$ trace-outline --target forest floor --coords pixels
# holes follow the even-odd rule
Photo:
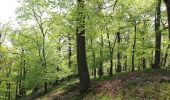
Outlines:
[[[73,80],[62,85],[57,87],[53,90],[47,94],[41,97],[36,99],[37,100],[170,100],[170,68],[165,68],[167,69],[155,70],[151,69],[147,69],[142,71],[128,72],[124,72],[117,74],[116,74],[111,77],[105,77],[94,79],[91,82],[91,87],[88,92],[83,94],[79,94],[78,85],[79,87],[78,82],[77,80]]]

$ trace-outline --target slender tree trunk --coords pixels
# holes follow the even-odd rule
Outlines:
[[[101,60],[99,66],[99,71],[98,69],[99,73],[98,71],[99,77],[103,76],[104,72],[103,74],[103,47],[104,43],[102,34],[101,33],[101,37],[100,41],[101,39],[100,48],[100,56]]]
[[[18,94],[20,93],[19,90],[20,85],[19,87],[20,79],[20,70],[19,68],[17,72],[18,76],[16,84],[16,89],[15,100],[16,100],[20,99],[20,95]]]
[[[121,55],[119,51],[118,50],[117,57],[117,72],[121,72],[122,68],[121,67],[121,61],[120,63]],[[120,36],[120,32],[117,32],[118,45],[119,48],[120,45],[121,37]]]
[[[11,80],[6,80],[6,89],[5,96],[7,99],[8,100],[12,99],[11,98],[11,85],[10,81]],[[8,67],[10,68],[5,71],[7,72],[6,77],[8,79],[10,77],[11,71],[11,67]]]
[[[170,1],[170,0],[164,0],[164,1],[166,5],[167,11],[167,13],[168,17],[167,15],[168,19],[168,25],[169,37],[168,38],[170,43]],[[163,67],[167,66],[166,65],[166,64],[168,57],[169,54],[168,53],[170,46],[170,44],[169,42],[166,52],[163,63]]]
[[[16,85],[15,96],[15,100],[16,100],[20,99],[18,97],[18,81],[17,79]]]
[[[72,49],[71,44],[72,46],[71,41],[71,36],[69,32],[68,37],[68,67],[71,68],[72,63],[71,59],[72,53]]]
[[[92,49],[93,59],[94,65],[97,65],[95,64],[96,62],[94,49],[92,46],[93,50]],[[94,67],[94,78],[96,78],[96,74],[97,74],[96,70],[96,66],[92,66]]]
[[[165,67],[167,62],[168,56],[169,54],[168,53],[170,46],[170,44],[169,44],[166,50],[166,53],[162,60],[162,67]]]
[[[111,46],[110,37],[109,33],[107,32],[109,32],[107,26],[106,27],[107,33],[107,37],[109,46],[110,56],[110,62],[109,60],[110,64],[110,66],[109,70],[110,68],[109,72],[109,76],[112,76],[113,74],[113,51],[116,43],[117,37],[116,37],[114,42],[113,47]]]
[[[47,68],[46,57],[45,44],[45,34],[46,33],[42,32],[43,36],[43,43],[42,47],[43,45],[42,49],[43,61],[44,71],[46,75],[47,71],[46,72]],[[45,76],[44,83],[44,92],[47,93],[48,91],[48,87],[47,78]]]
[[[127,55],[125,55],[124,60],[125,60],[124,65],[124,71],[127,71]]]
[[[94,72],[93,76],[94,74],[94,80],[96,77],[97,71],[95,67],[93,70]]]
[[[142,63],[143,70],[144,69],[146,69],[146,60],[143,56]],[[145,55],[145,53],[142,54]]]
[[[23,80],[22,85],[22,96],[23,98],[26,94],[25,86],[26,72],[26,62],[24,57],[25,53],[23,48],[22,50],[22,58],[21,56],[22,62],[21,60],[22,64],[22,74],[23,72],[22,78],[23,76],[22,82]]]
[[[100,60],[99,64],[98,73],[99,77],[102,77],[104,73],[103,70],[103,47],[104,43],[103,39],[103,35],[101,33],[100,38]],[[97,2],[97,9],[98,7],[97,11],[97,15],[100,16],[101,10],[103,6],[103,2]]]
[[[22,74],[23,76],[22,71],[22,58],[21,60],[21,65],[19,71],[19,97],[23,98],[22,97]]]
[[[155,69],[159,69],[161,65],[160,63],[161,57],[161,34],[160,27],[161,13],[161,0],[158,0],[158,2],[156,8],[155,24],[155,28],[156,38],[155,36],[156,40],[155,43],[156,41],[155,46],[155,60],[153,68]]]
[[[45,88],[44,92],[47,93],[48,91],[48,84],[46,80],[45,79],[44,86],[44,90]]]
[[[111,55],[110,64],[109,76],[112,76],[113,74],[113,60]]]
[[[91,44],[92,53],[93,61],[93,65],[97,65],[95,64],[96,62],[96,56],[94,50],[93,44],[93,40],[94,39],[90,38]],[[92,66],[95,68],[93,68],[94,74],[93,72],[94,78],[96,78],[96,74],[97,74],[96,70],[96,66]]]
[[[7,100],[11,100],[11,91],[10,93],[11,87],[11,83],[9,82],[7,82],[6,86],[7,84],[7,93],[6,94]]]
[[[107,37],[109,46],[110,56],[110,62],[109,60],[110,64],[110,67],[109,76],[112,76],[113,74],[113,53],[110,40],[110,36],[108,32],[107,25],[106,27],[107,33]]]
[[[77,0],[78,9],[77,11],[78,15],[77,22],[77,33],[76,31],[77,35],[76,33],[77,41],[77,58],[78,72],[80,83],[80,93],[84,93],[85,92],[89,89],[90,85],[90,80],[87,64],[86,54],[85,41],[85,21],[84,6],[84,2],[86,1],[82,0]]]
[[[138,22],[134,21],[134,31],[135,29],[134,34],[134,41],[132,49],[132,67],[131,71],[135,71],[135,60],[134,62],[135,58],[135,53],[136,45],[136,41],[137,27],[137,23]]]
[[[144,49],[145,45],[145,32],[146,22],[144,20],[144,32],[142,32],[142,40],[143,48],[143,52],[142,65],[143,69],[147,68],[146,67],[146,64],[145,53]]]
[[[110,64],[110,66],[109,70],[110,68],[109,72],[109,76],[112,76],[113,74],[113,50],[111,46],[110,37],[109,33],[107,32],[109,32],[107,26],[106,27],[107,33],[107,37],[109,46],[110,56],[110,62],[109,60]]]
[[[11,98],[11,91],[10,93],[11,87],[11,85],[8,81],[6,84],[6,88],[5,97],[8,98],[4,100],[10,100]]]
[[[24,97],[26,94],[25,86],[24,81],[25,83],[26,74],[25,61],[24,54],[24,50],[22,47],[21,54],[21,61],[18,73],[19,75],[19,80],[17,80],[17,86],[18,84],[16,92],[20,93],[18,94],[16,94],[16,98],[18,98],[16,99]]]

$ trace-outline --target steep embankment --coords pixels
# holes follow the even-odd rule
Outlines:
[[[104,77],[100,79],[98,79],[92,80],[92,85],[89,91],[88,92],[83,94],[83,95],[78,93],[78,84],[76,80],[67,83],[67,84],[59,86],[55,89],[44,96],[36,99],[39,100],[152,100],[150,99],[159,100],[170,100],[170,69],[166,69],[156,70],[147,69],[147,70],[132,72],[123,73],[117,74],[112,77]]]

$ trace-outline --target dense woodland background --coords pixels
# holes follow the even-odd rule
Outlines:
[[[112,76],[117,73],[140,70],[148,68],[160,69],[170,66],[170,27],[168,27],[170,24],[170,0],[94,0],[22,0],[18,0],[21,6],[15,10],[17,17],[15,23],[10,23],[0,24],[0,100],[18,100],[24,97],[41,90],[46,93],[53,87],[58,85],[60,82],[79,77],[80,83],[80,93],[86,92],[90,86],[90,79],[106,76]]]

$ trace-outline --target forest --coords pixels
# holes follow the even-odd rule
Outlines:
[[[0,100],[170,100],[170,0],[20,0],[16,1],[21,5],[15,10],[16,17],[14,22],[9,21],[5,23],[0,22]]]

